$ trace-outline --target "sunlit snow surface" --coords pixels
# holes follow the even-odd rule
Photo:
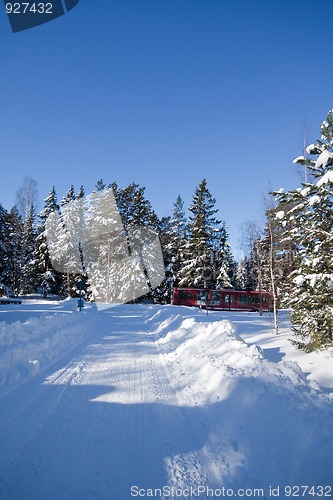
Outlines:
[[[20,305],[0,306],[0,345],[0,499],[130,499],[138,489],[149,494],[153,488],[174,487],[178,492],[204,485],[214,488],[262,488],[268,499],[270,487],[290,485],[331,485],[333,450],[332,436],[333,376],[332,350],[308,355],[294,349],[287,340],[291,335],[286,311],[280,314],[280,335],[273,336],[271,315],[219,312],[207,314],[201,311],[177,306],[123,305],[101,311],[88,305],[81,313],[77,311],[76,301],[52,302],[26,301]]]

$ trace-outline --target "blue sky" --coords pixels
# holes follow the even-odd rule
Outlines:
[[[82,183],[88,195],[100,177],[107,183],[115,181],[123,187],[134,181],[146,187],[146,194],[159,216],[168,215],[179,193],[189,206],[196,186],[205,177],[230,234],[230,241],[234,249],[238,246],[242,222],[260,218],[262,196],[270,189],[297,187],[299,178],[292,160],[302,152],[304,123],[310,144],[318,138],[320,125],[333,105],[333,71],[331,61],[333,2],[329,0],[230,1],[220,0],[82,0],[71,12],[45,25],[20,33],[12,34],[4,9],[0,11],[0,159],[1,170],[0,201],[7,210],[14,204],[15,194],[27,173],[38,181],[40,206],[54,183],[60,199],[72,183],[78,189]]]

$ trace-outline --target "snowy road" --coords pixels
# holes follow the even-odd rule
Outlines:
[[[148,497],[151,490],[164,487],[185,488],[207,485],[214,487],[261,487],[268,498],[269,486],[304,479],[315,482],[328,481],[331,476],[327,464],[332,462],[332,404],[321,394],[316,393],[298,370],[287,366],[282,369],[262,358],[255,346],[249,347],[234,336],[230,323],[218,321],[209,326],[205,325],[206,317],[197,319],[145,307],[122,306],[95,315],[96,330],[86,340],[50,368],[44,370],[0,400],[0,500],[16,500],[101,499],[124,500],[134,497],[139,490]],[[313,411],[318,421],[313,425]],[[320,427],[321,436],[315,435]]]
[[[142,330],[144,324],[143,319],[130,311],[117,316],[117,321],[110,315],[99,322],[105,326],[95,338],[77,352],[74,359],[47,377],[37,377],[7,397],[5,405],[0,406],[2,446],[7,452],[0,457],[1,483],[1,498],[13,499],[88,498],[106,498],[119,499],[130,498],[130,487],[138,484],[142,488],[160,487],[168,483],[164,458],[179,453],[188,452],[203,445],[195,439],[196,429],[192,428],[188,412],[177,406],[163,363],[150,334]],[[204,475],[199,466],[194,468],[196,482],[204,483]]]

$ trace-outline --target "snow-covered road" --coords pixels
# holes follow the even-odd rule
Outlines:
[[[196,439],[197,431],[192,425],[190,412],[176,405],[175,397],[158,351],[150,333],[144,330],[144,318],[129,309],[114,317],[115,313],[104,315],[103,321],[99,318],[100,331],[74,354],[74,358],[57,369],[45,379],[44,374],[35,378],[8,396],[1,406],[1,423],[2,449],[7,451],[0,456],[1,484],[1,498],[14,499],[109,498],[122,500],[130,497],[131,485],[146,488],[160,487],[169,483],[164,458],[179,453],[188,453],[203,446],[202,439]],[[204,484],[204,472],[196,463],[193,451],[193,466],[189,471],[189,476],[195,474],[194,481]]]
[[[164,488],[165,498],[171,497],[172,486],[180,498],[195,498],[199,486],[209,486],[219,492],[218,488],[259,488],[268,499],[269,488],[294,484],[323,485],[329,488],[332,475],[332,400],[312,387],[297,367],[290,365],[279,366],[263,358],[257,348],[244,344],[227,321],[212,321],[204,316],[193,318],[188,309],[160,308],[126,305],[85,316],[95,326],[83,341],[55,363],[0,399],[0,500],[34,500],[101,499],[124,500],[136,497],[151,497],[154,490]],[[201,493],[200,498],[212,497],[206,492]],[[74,314],[78,322],[85,318]]]

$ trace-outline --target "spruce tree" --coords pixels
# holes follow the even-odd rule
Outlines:
[[[22,229],[22,246],[21,269],[21,294],[33,293],[36,289],[36,275],[34,263],[35,246],[36,242],[37,232],[35,224],[35,210],[32,204],[28,215],[23,222]]]
[[[172,236],[173,232],[172,218],[170,216],[166,217],[162,217],[159,223],[159,227],[158,232],[159,237],[163,255],[164,267],[165,278],[161,284],[154,292],[154,297],[159,303],[163,304],[170,303],[172,293],[172,289],[174,284],[173,265],[174,265],[173,258]]]
[[[57,264],[57,270],[62,272],[62,295],[76,296],[77,292],[77,282],[85,280],[82,243],[85,238],[85,224],[84,220],[86,208],[85,209],[84,198],[79,192],[79,197],[76,199],[74,188],[72,184],[61,202],[61,213],[53,212],[48,222],[50,231],[53,233],[52,257]]]
[[[49,293],[53,293],[58,294],[62,287],[62,278],[60,274],[53,269],[49,253],[46,232],[46,222],[51,213],[60,213],[60,208],[58,204],[56,191],[54,186],[44,202],[44,208],[40,214],[39,213],[40,224],[38,228],[38,235],[36,239],[35,259],[36,273],[38,277],[37,281],[37,285],[43,289],[45,297]]]
[[[76,197],[78,198],[76,199],[82,199],[85,195],[85,191],[83,186],[81,184],[81,186],[78,193]]]
[[[179,194],[178,195],[171,214],[170,227],[170,239],[166,250],[169,258],[169,265],[167,271],[169,273],[172,280],[172,286],[178,287],[180,277],[180,271],[184,262],[184,250],[186,245],[187,229],[187,221],[184,208],[184,202]]]
[[[0,292],[5,294],[6,284],[6,272],[8,268],[9,246],[9,236],[7,230],[7,222],[8,212],[3,208],[0,203]]]
[[[310,181],[302,184],[300,188],[285,192],[281,189],[277,194],[277,200],[281,205],[276,214],[276,218],[283,231],[283,238],[288,241],[292,241],[297,247],[295,258],[295,270],[289,275],[290,285],[290,293],[288,299],[288,303],[291,308],[291,316],[293,327],[296,337],[296,345],[308,351],[333,345],[333,296],[332,292],[333,280],[333,122],[333,110],[331,110],[321,127],[321,139],[307,147],[307,153],[313,158],[307,158],[303,156],[296,158],[293,162],[303,164],[308,170]]]
[[[212,269],[213,280],[216,288],[232,288],[234,283],[235,264],[233,258],[229,244],[227,242],[228,235],[224,221],[215,233],[213,238]]]
[[[251,259],[247,256],[237,264],[235,279],[235,288],[239,290],[254,290],[256,289],[254,281],[253,270],[253,265]]]
[[[8,215],[6,223],[7,227],[8,243],[8,256],[5,274],[5,282],[6,284],[14,295],[18,295],[21,291],[22,277],[22,233],[23,221],[16,206],[14,206]]]
[[[66,194],[62,199],[60,203],[60,205],[61,207],[69,203],[74,201],[76,199],[74,187],[75,186],[71,185]]]
[[[213,197],[207,187],[206,179],[203,179],[197,187],[193,196],[192,205],[188,208],[191,213],[189,219],[188,230],[189,232],[187,245],[185,249],[185,255],[184,264],[180,272],[180,277],[179,285],[187,287],[210,288],[215,288],[217,285],[216,280],[217,276],[214,273],[214,264],[216,239],[220,229],[221,221],[217,220],[215,214],[219,211],[215,207],[216,200]]]
[[[115,196],[118,208],[125,230],[126,230],[128,226],[143,226],[158,230],[159,219],[153,209],[151,204],[145,195],[145,188],[133,182],[130,185],[123,189],[119,189],[116,184],[111,185]]]
[[[106,187],[106,185],[102,179],[99,179],[96,184],[96,186],[95,186],[97,191],[103,191]]]

